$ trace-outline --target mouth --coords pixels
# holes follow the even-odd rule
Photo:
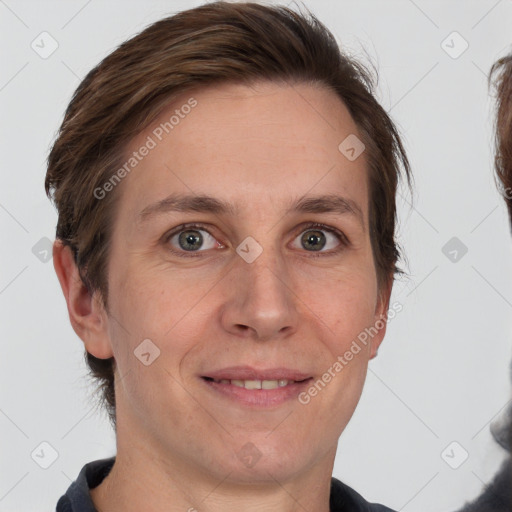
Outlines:
[[[211,382],[224,385],[230,385],[251,390],[270,390],[285,387],[294,384],[309,381],[312,377],[300,380],[279,379],[275,380],[250,380],[228,379],[216,379],[209,377],[201,377],[205,380]]]
[[[226,399],[244,407],[267,408],[274,408],[294,399],[309,385],[313,377],[301,372],[284,369],[278,369],[258,371],[250,367],[233,367],[201,376],[201,379],[215,395],[225,402]]]

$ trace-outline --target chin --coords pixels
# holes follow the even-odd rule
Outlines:
[[[256,444],[249,441],[242,445],[230,459],[223,458],[230,461],[229,467],[225,467],[225,473],[232,472],[229,478],[232,482],[252,484],[275,484],[276,480],[282,483],[294,478],[300,473],[305,471],[313,463],[304,459],[308,454],[301,450],[294,449],[290,451],[286,450],[282,447],[279,449],[275,446],[262,446],[261,442],[258,449]]]

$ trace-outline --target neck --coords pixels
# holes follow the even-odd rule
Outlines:
[[[331,478],[336,450],[336,445],[311,467],[294,473],[287,478],[275,479],[268,470],[265,477],[260,474],[252,483],[238,478],[236,472],[227,469],[213,474],[203,467],[197,467],[186,461],[168,455],[162,449],[147,441],[149,437],[142,432],[127,432],[119,423],[117,430],[117,454],[115,463],[109,474],[99,486],[91,490],[91,497],[98,511],[107,512],[127,512],[145,510],[160,512],[184,511],[191,512],[230,512],[243,510],[247,512],[302,512],[306,510],[329,512],[329,503]]]

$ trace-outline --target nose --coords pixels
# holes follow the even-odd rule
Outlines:
[[[249,338],[262,341],[286,337],[296,331],[299,315],[297,308],[297,297],[293,290],[293,285],[289,282],[282,260],[269,249],[265,249],[256,260],[251,263],[239,258],[230,272],[226,290],[226,301],[222,310],[221,322],[225,330],[240,337]]]

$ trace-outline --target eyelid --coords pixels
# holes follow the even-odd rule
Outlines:
[[[340,246],[334,250],[326,251],[304,251],[313,257],[315,257],[335,255],[347,247],[351,245],[350,241],[346,235],[337,228],[316,222],[306,222],[299,225],[295,231],[295,237],[304,232],[310,230],[317,229],[321,231],[326,231],[336,236],[340,242]],[[227,247],[223,243],[218,241],[216,237],[207,229],[208,224],[196,223],[189,223],[181,224],[163,236],[163,240],[166,244],[176,235],[186,230],[192,230],[205,231],[220,244],[223,248]],[[199,256],[204,252],[208,252],[208,250],[189,251],[170,249],[173,253],[183,257],[195,257]]]
[[[219,244],[224,248],[226,246],[217,240],[217,239],[210,231],[206,226],[209,224],[195,223],[192,222],[179,225],[163,236],[163,243],[168,244],[173,237],[179,234],[184,231],[189,230],[205,231]],[[172,248],[173,249],[169,249],[172,253],[185,257],[193,257],[198,256],[202,253],[209,250],[189,251],[180,250]]]
[[[314,222],[307,222],[299,226],[298,234],[308,230],[312,230],[316,228],[321,231],[326,231],[331,233],[335,235],[339,238],[340,242],[346,245],[350,245],[350,241],[344,232],[332,226],[326,225],[322,223]]]

